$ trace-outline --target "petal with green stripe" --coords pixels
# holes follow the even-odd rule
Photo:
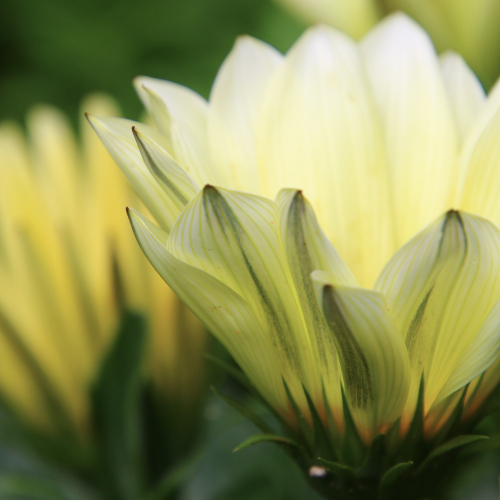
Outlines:
[[[425,384],[425,411],[437,405],[453,392],[466,384],[491,364],[498,349],[498,333],[494,323],[498,315],[496,303],[500,298],[500,230],[485,219],[462,212],[450,211],[404,246],[390,261],[376,282],[375,288],[385,294],[391,312],[408,348],[412,374],[412,388],[403,420],[410,418],[416,399],[419,381],[423,373]]]
[[[133,135],[132,127],[137,127],[146,135],[156,142],[161,147],[165,149],[168,145],[163,136],[157,131],[146,125],[126,119],[95,115],[87,115],[88,120],[113,158],[130,182],[143,202],[159,224],[167,231],[171,229],[179,213],[177,205],[165,192],[155,179],[144,163]]]
[[[168,235],[157,226],[134,210],[129,210],[129,216],[134,232],[143,251],[155,269],[180,298],[204,324],[226,347],[259,391],[284,417],[293,423],[293,416],[288,404],[288,399],[282,381],[282,371],[283,359],[266,328],[249,303],[238,293],[212,275],[175,257],[166,249]]]
[[[317,386],[309,390],[317,408],[321,409],[324,404],[322,385],[324,385],[326,397],[335,420],[340,424],[343,418],[342,397],[340,387],[340,376],[336,348],[317,299],[311,275],[314,270],[330,271],[335,277],[335,284],[357,285],[355,278],[321,230],[311,205],[304,197],[301,191],[290,189],[283,189],[276,198],[280,211],[280,227],[285,255],[299,299],[307,329],[314,352],[313,365],[308,369],[314,372],[319,369],[321,377],[317,381]]]
[[[406,402],[410,379],[409,362],[404,343],[388,310],[385,299],[382,294],[365,289],[334,285],[335,275],[322,271],[314,271],[313,276],[317,295],[332,338],[337,348],[348,403],[361,436],[369,443],[377,433],[386,431],[399,416]]]

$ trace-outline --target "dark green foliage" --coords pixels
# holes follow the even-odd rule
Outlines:
[[[338,500],[346,499],[359,500],[423,500],[429,498],[436,498],[448,478],[467,451],[478,443],[487,440],[486,436],[464,434],[465,425],[461,423],[464,401],[463,393],[447,423],[432,441],[426,440],[424,432],[423,380],[413,418],[407,433],[401,439],[398,420],[387,433],[376,436],[369,446],[364,443],[357,430],[345,398],[344,403],[344,414],[345,428],[339,446],[336,440],[331,438],[331,433],[319,415],[308,393],[304,389],[310,412],[305,416],[298,406],[285,382],[284,387],[297,422],[296,428],[290,428],[285,421],[279,419],[285,436],[268,433],[247,438],[235,451],[242,450],[250,445],[268,441],[276,443],[297,462],[309,479],[311,485],[326,498]],[[327,422],[329,427],[333,422],[331,415]],[[234,401],[231,406],[238,409]],[[227,397],[223,396],[224,401],[229,402]]]
[[[304,29],[269,0],[146,0],[140,1],[122,0],[4,0],[0,4],[0,50],[2,54],[2,64],[0,68],[0,119],[13,118],[22,121],[28,108],[40,102],[56,105],[76,119],[80,101],[85,94],[97,91],[109,92],[120,102],[127,117],[137,119],[143,108],[132,87],[132,79],[139,74],[171,80],[186,85],[207,97],[220,64],[231,48],[237,35],[245,33],[262,38],[285,51]]]

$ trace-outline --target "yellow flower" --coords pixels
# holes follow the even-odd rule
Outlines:
[[[202,385],[201,369],[205,335],[201,326],[151,268],[131,235],[125,212],[126,204],[141,204],[93,132],[84,127],[81,143],[77,143],[67,119],[55,109],[41,105],[30,113],[27,121],[28,137],[13,123],[0,124],[0,353],[0,391],[4,400],[25,419],[45,432],[56,433],[58,429],[57,415],[64,415],[82,437],[89,432],[89,389],[97,374],[101,359],[112,341],[124,308],[146,315],[151,335],[148,369],[160,399],[176,398],[189,407],[188,400],[195,400]],[[93,96],[84,102],[84,109],[107,113],[118,113],[114,102],[103,96]],[[184,370],[186,363],[190,363],[191,371]]]
[[[464,388],[472,380],[477,392],[467,392],[467,409],[486,397],[500,378],[496,371],[484,389],[478,378],[497,359],[500,346],[500,231],[495,225],[500,219],[496,169],[500,158],[500,90],[496,88],[488,98],[473,73],[458,55],[450,53],[438,58],[426,33],[405,15],[397,14],[386,19],[358,44],[335,29],[322,26],[308,30],[284,57],[266,44],[247,37],[240,38],[219,71],[208,103],[189,89],[172,83],[143,77],[136,79],[137,90],[156,123],[156,129],[123,119],[93,116],[90,121],[161,227],[132,210],[131,221],[140,245],[158,272],[208,328],[224,343],[258,390],[290,426],[297,426],[291,399],[312,423],[308,396],[324,423],[331,414],[338,430],[344,430],[342,388],[361,436],[368,443],[400,418],[403,435],[413,418],[423,377],[427,435],[434,435],[459,403]]]
[[[423,26],[433,39],[438,51],[454,50],[462,54],[472,68],[489,87],[500,73],[500,3],[494,0],[321,0],[276,0],[307,23],[324,22],[345,32],[356,39],[360,38],[385,15],[396,10],[401,10],[410,15]]]

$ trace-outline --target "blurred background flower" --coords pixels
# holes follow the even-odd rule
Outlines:
[[[324,22],[340,29],[358,40],[384,16],[396,10],[402,10],[418,21],[432,37],[438,51],[455,50],[462,55],[487,88],[491,87],[500,73],[500,2],[495,0],[329,0],[276,0],[292,12],[300,19],[307,23]]]
[[[137,369],[136,384],[149,387],[151,415],[157,423],[157,448],[162,449],[163,458],[155,457],[160,474],[172,462],[186,456],[193,441],[206,388],[204,356],[207,345],[207,332],[150,267],[142,255],[128,226],[124,206],[142,204],[93,133],[82,122],[81,140],[77,141],[64,114],[50,106],[39,106],[28,113],[26,138],[19,126],[6,122],[0,125],[0,295],[0,394],[5,407],[30,430],[44,439],[53,459],[90,471],[101,461],[110,462],[108,444],[114,405],[124,411],[117,399],[129,369]],[[83,102],[83,109],[99,112],[119,112],[113,100],[95,94]],[[123,380],[117,380],[111,357],[116,349],[120,350],[121,362],[133,361],[123,368]],[[122,339],[115,337],[118,331],[123,331]]]

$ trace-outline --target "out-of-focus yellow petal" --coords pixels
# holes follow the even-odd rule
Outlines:
[[[496,223],[500,223],[500,198],[498,194],[498,187],[500,183],[500,171],[499,167],[500,157],[500,84],[498,84],[489,96],[485,106],[467,140],[464,146],[461,157],[461,168],[464,173],[461,198],[458,205],[465,210],[484,216]]]
[[[289,52],[273,78],[263,106],[263,111],[259,126],[259,163],[263,194],[273,198],[282,187],[301,189],[310,201],[326,234],[361,284],[370,287],[377,274],[394,250],[392,220],[390,216],[389,182],[385,159],[383,137],[375,106],[368,90],[368,82],[356,45],[342,33],[327,27],[318,27],[305,33]]]
[[[463,55],[478,75],[491,83],[491,77],[500,73],[500,63],[498,58],[500,47],[500,4],[494,0],[431,0],[427,1],[417,0],[387,0],[387,6],[392,9],[401,9],[413,17],[427,30],[434,41],[438,50],[453,49]]]
[[[466,138],[468,133],[478,116],[486,101],[486,96],[483,88],[477,77],[468,66],[464,59],[458,54],[454,52],[447,52],[440,57],[441,68],[444,80],[452,106],[459,132],[459,137],[461,142]]]
[[[258,193],[260,188],[259,183],[255,142],[258,130],[258,114],[264,94],[271,79],[283,58],[277,50],[265,43],[247,36],[241,36],[237,41],[232,51],[221,66],[211,92],[208,119],[208,129],[210,149],[213,161],[221,171],[223,178],[223,187]]]
[[[398,247],[450,207],[453,200],[458,150],[458,132],[435,52],[428,35],[414,22],[402,14],[395,14],[382,21],[364,38],[361,44],[384,130],[389,165]]]
[[[320,22],[324,22],[341,30],[356,39],[361,38],[381,17],[383,10],[380,6],[378,0],[277,0],[306,21],[311,23]]]

